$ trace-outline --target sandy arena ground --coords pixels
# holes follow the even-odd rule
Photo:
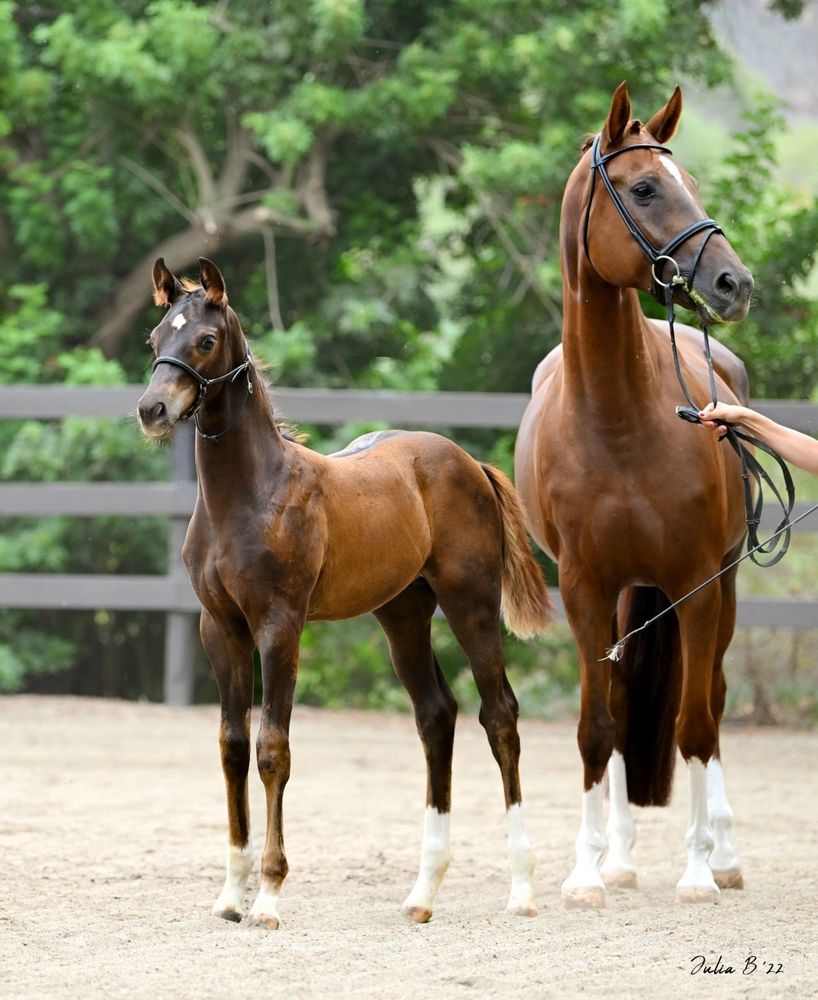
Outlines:
[[[0,916],[0,994],[3,998],[188,997],[374,998],[547,997],[804,997],[818,995],[818,826],[816,818],[818,735],[774,730],[727,730],[723,740],[728,789],[737,818],[734,840],[744,865],[746,890],[723,893],[720,905],[682,907],[674,901],[674,886],[683,869],[687,794],[681,767],[670,810],[638,810],[640,892],[611,892],[604,912],[562,911],[558,886],[570,869],[579,816],[580,771],[572,725],[522,723],[523,779],[528,825],[538,858],[538,919],[512,918],[503,913],[508,882],[500,779],[477,720],[461,717],[456,741],[451,866],[431,924],[416,927],[402,920],[398,908],[416,873],[424,794],[423,760],[411,717],[296,710],[292,728],[293,772],[286,796],[286,846],[291,869],[282,900],[282,928],[274,934],[209,916],[223,877],[225,819],[214,707],[184,709],[87,699],[0,697],[0,843],[3,871]],[[252,767],[251,799],[257,849],[261,846],[263,806],[260,781]],[[697,954],[736,971],[690,975]],[[755,971],[745,976],[748,956],[755,956]]]

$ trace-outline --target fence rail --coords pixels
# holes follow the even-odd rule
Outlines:
[[[173,439],[171,481],[123,483],[0,483],[0,516],[95,516],[169,517],[171,521],[167,573],[162,576],[15,574],[0,574],[0,607],[79,610],[135,610],[164,612],[167,616],[165,651],[165,699],[175,705],[191,701],[196,644],[194,615],[200,609],[181,564],[179,553],[196,494],[191,428],[183,425]],[[397,393],[380,391],[276,388],[275,409],[288,419],[322,425],[336,425],[351,421],[386,422],[394,426],[516,429],[529,397],[523,394],[441,393]],[[71,416],[126,418],[133,414],[142,386],[108,388],[49,386],[0,387],[0,419],[56,420]],[[818,605],[815,601],[786,599],[744,599],[738,604],[738,626],[818,627]],[[773,418],[807,433],[818,434],[818,404],[760,399],[752,405]],[[808,520],[798,525],[796,531],[815,532],[818,524]],[[762,528],[772,530],[776,512],[766,512]],[[561,614],[559,593],[551,593]],[[796,515],[810,505],[798,503]]]

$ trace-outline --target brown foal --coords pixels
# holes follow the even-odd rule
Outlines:
[[[735,618],[735,570],[679,607],[626,647],[624,657],[612,665],[605,654],[614,639],[692,589],[737,556],[745,531],[739,465],[733,452],[675,415],[675,404],[684,402],[672,361],[668,324],[645,318],[635,289],[651,290],[652,268],[644,244],[661,249],[682,235],[672,253],[683,283],[673,285],[675,301],[697,310],[704,321],[742,319],[748,308],[753,279],[720,231],[704,217],[695,182],[663,146],[676,130],[682,107],[680,90],[645,124],[633,119],[625,84],[616,90],[602,134],[587,148],[565,187],[561,223],[564,319],[562,345],[540,363],[516,445],[516,479],[532,535],[559,564],[560,590],[580,655],[581,701],[578,741],[584,768],[583,812],[575,868],[562,887],[565,905],[603,906],[605,885],[636,886],[636,871],[631,855],[635,831],[627,803],[666,804],[669,794],[677,744],[688,765],[690,796],[687,867],[677,887],[680,900],[718,900],[720,886],[740,886],[741,870],[729,838],[732,815],[725,793],[717,735],[726,697],[722,660],[733,633]],[[677,326],[683,376],[700,406],[710,399],[700,332]],[[747,381],[742,363],[725,348],[714,344],[719,399],[747,399]],[[610,785],[610,815],[606,833],[602,821],[603,783],[607,766]],[[656,280],[670,284],[675,265],[666,259],[655,266]],[[595,159],[602,162],[616,194],[607,190]],[[629,228],[615,202],[617,195],[634,228]]]
[[[254,649],[259,649],[263,689],[256,759],[268,802],[260,888],[250,912],[250,922],[273,929],[279,925],[278,898],[287,870],[282,831],[282,799],[290,768],[289,729],[302,629],[306,621],[345,619],[373,611],[387,636],[394,669],[410,695],[427,763],[426,813],[419,876],[403,907],[417,923],[428,920],[449,859],[449,820],[452,749],[457,705],[431,649],[430,621],[438,603],[469,661],[481,698],[480,719],[501,772],[507,811],[511,874],[510,911],[535,915],[532,881],[534,860],[522,821],[516,700],[505,674],[499,627],[500,607],[510,630],[523,637],[542,631],[551,612],[543,579],[529,548],[518,502],[509,480],[495,468],[478,463],[452,442],[435,434],[388,431],[365,435],[336,456],[322,456],[292,439],[275,419],[269,397],[255,369],[238,318],[228,303],[223,277],[214,263],[201,259],[200,284],[178,280],[159,259],[152,270],[156,303],[169,311],[150,336],[156,359],[152,380],[138,404],[138,420],[148,438],[167,438],[178,421],[196,413],[198,498],[182,552],[201,609],[201,638],[219,686],[221,705],[220,747],[227,794],[229,842],[225,885],[213,908],[216,915],[239,921],[246,883],[253,864],[247,794]]]

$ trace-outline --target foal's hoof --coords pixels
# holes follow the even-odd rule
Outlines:
[[[257,927],[271,931],[277,930],[280,925],[280,921],[278,917],[271,915],[258,914],[254,915],[251,914],[248,918],[248,926]]]
[[[212,915],[230,922],[240,922],[242,918],[241,913],[235,909],[231,908],[227,908],[223,909],[214,907],[212,911]]]
[[[638,889],[637,880],[637,875],[635,871],[623,869],[616,869],[618,870],[603,871],[602,876],[607,887],[619,889],[634,890]]]
[[[420,906],[402,907],[402,912],[411,922],[418,924],[425,924],[431,919],[432,913],[430,909]]]
[[[744,889],[744,884],[741,869],[737,868],[736,869],[716,870],[712,872],[714,880],[720,889]]]
[[[530,918],[538,916],[538,909],[536,904],[532,904],[521,906],[508,907],[507,912],[511,915],[517,917],[525,917]]]
[[[677,886],[677,901],[685,904],[703,903],[718,904],[720,897],[720,893],[718,888],[703,887],[685,887]]]
[[[605,907],[605,892],[603,888],[597,887],[584,887],[580,888],[563,888],[561,894],[563,909],[601,909]]]

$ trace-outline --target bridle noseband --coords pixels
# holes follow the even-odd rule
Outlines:
[[[253,392],[253,384],[250,376],[251,362],[251,356],[249,350],[243,362],[223,375],[212,378],[205,377],[190,365],[178,358],[168,355],[163,355],[155,359],[152,368],[152,372],[161,364],[170,364],[180,369],[194,379],[198,386],[198,395],[191,407],[179,419],[186,420],[193,417],[197,433],[204,439],[210,441],[217,441],[231,431],[237,424]],[[210,387],[228,381],[233,382],[243,372],[247,372],[247,392],[244,402],[235,419],[227,428],[215,434],[207,434],[202,431],[198,421],[198,412],[203,403]]]
[[[642,231],[628,210],[608,174],[606,165],[610,160],[631,150],[652,149],[671,155],[673,151],[661,145],[650,143],[638,143],[616,149],[604,155],[600,152],[602,136],[599,132],[593,142],[591,152],[592,183],[584,217],[583,234],[584,248],[587,258],[592,264],[588,243],[588,232],[590,212],[594,194],[597,174],[599,175],[628,231],[651,264],[652,282],[651,293],[664,304],[667,300],[667,290],[671,285],[684,284],[688,291],[692,288],[696,271],[703,252],[711,236],[724,232],[714,220],[707,218],[695,221],[683,229],[661,248],[656,248]],[[682,272],[672,254],[689,239],[700,232],[705,234],[689,270]],[[677,271],[669,283],[665,283],[657,273],[658,264],[660,275],[666,261],[671,262]]]
[[[692,298],[695,273],[709,239],[722,230],[714,220],[706,218],[691,223],[660,248],[656,248],[638,226],[609,177],[605,165],[613,158],[635,149],[653,149],[672,155],[670,148],[655,143],[637,143],[616,149],[604,155],[600,151],[602,136],[600,132],[595,138],[591,148],[592,183],[583,221],[583,241],[586,257],[593,268],[588,242],[589,221],[597,174],[600,177],[628,231],[651,264],[652,283],[651,294],[666,306],[671,345],[677,378],[689,405],[676,407],[677,415],[688,422],[700,424],[699,407],[694,401],[683,376],[675,337],[673,293],[675,286],[681,286]],[[739,458],[743,483],[745,514],[748,530],[747,541],[748,555],[760,566],[772,566],[783,557],[789,546],[791,531],[791,515],[795,501],[794,485],[788,467],[777,453],[762,441],[725,423],[727,440]],[[783,511],[783,518],[773,535],[765,542],[759,542],[758,535],[763,504],[762,480],[771,489]],[[770,455],[778,464],[784,481],[787,497],[786,503],[779,490],[745,443]],[[705,234],[688,271],[682,271],[672,254],[685,242],[700,232]],[[712,403],[717,404],[716,383],[710,348],[707,325],[702,323],[705,356],[707,363]],[[676,273],[665,283],[660,276],[666,262],[673,264]],[[755,500],[752,495],[751,476],[757,487]],[[757,558],[758,554],[770,557],[765,563]]]

